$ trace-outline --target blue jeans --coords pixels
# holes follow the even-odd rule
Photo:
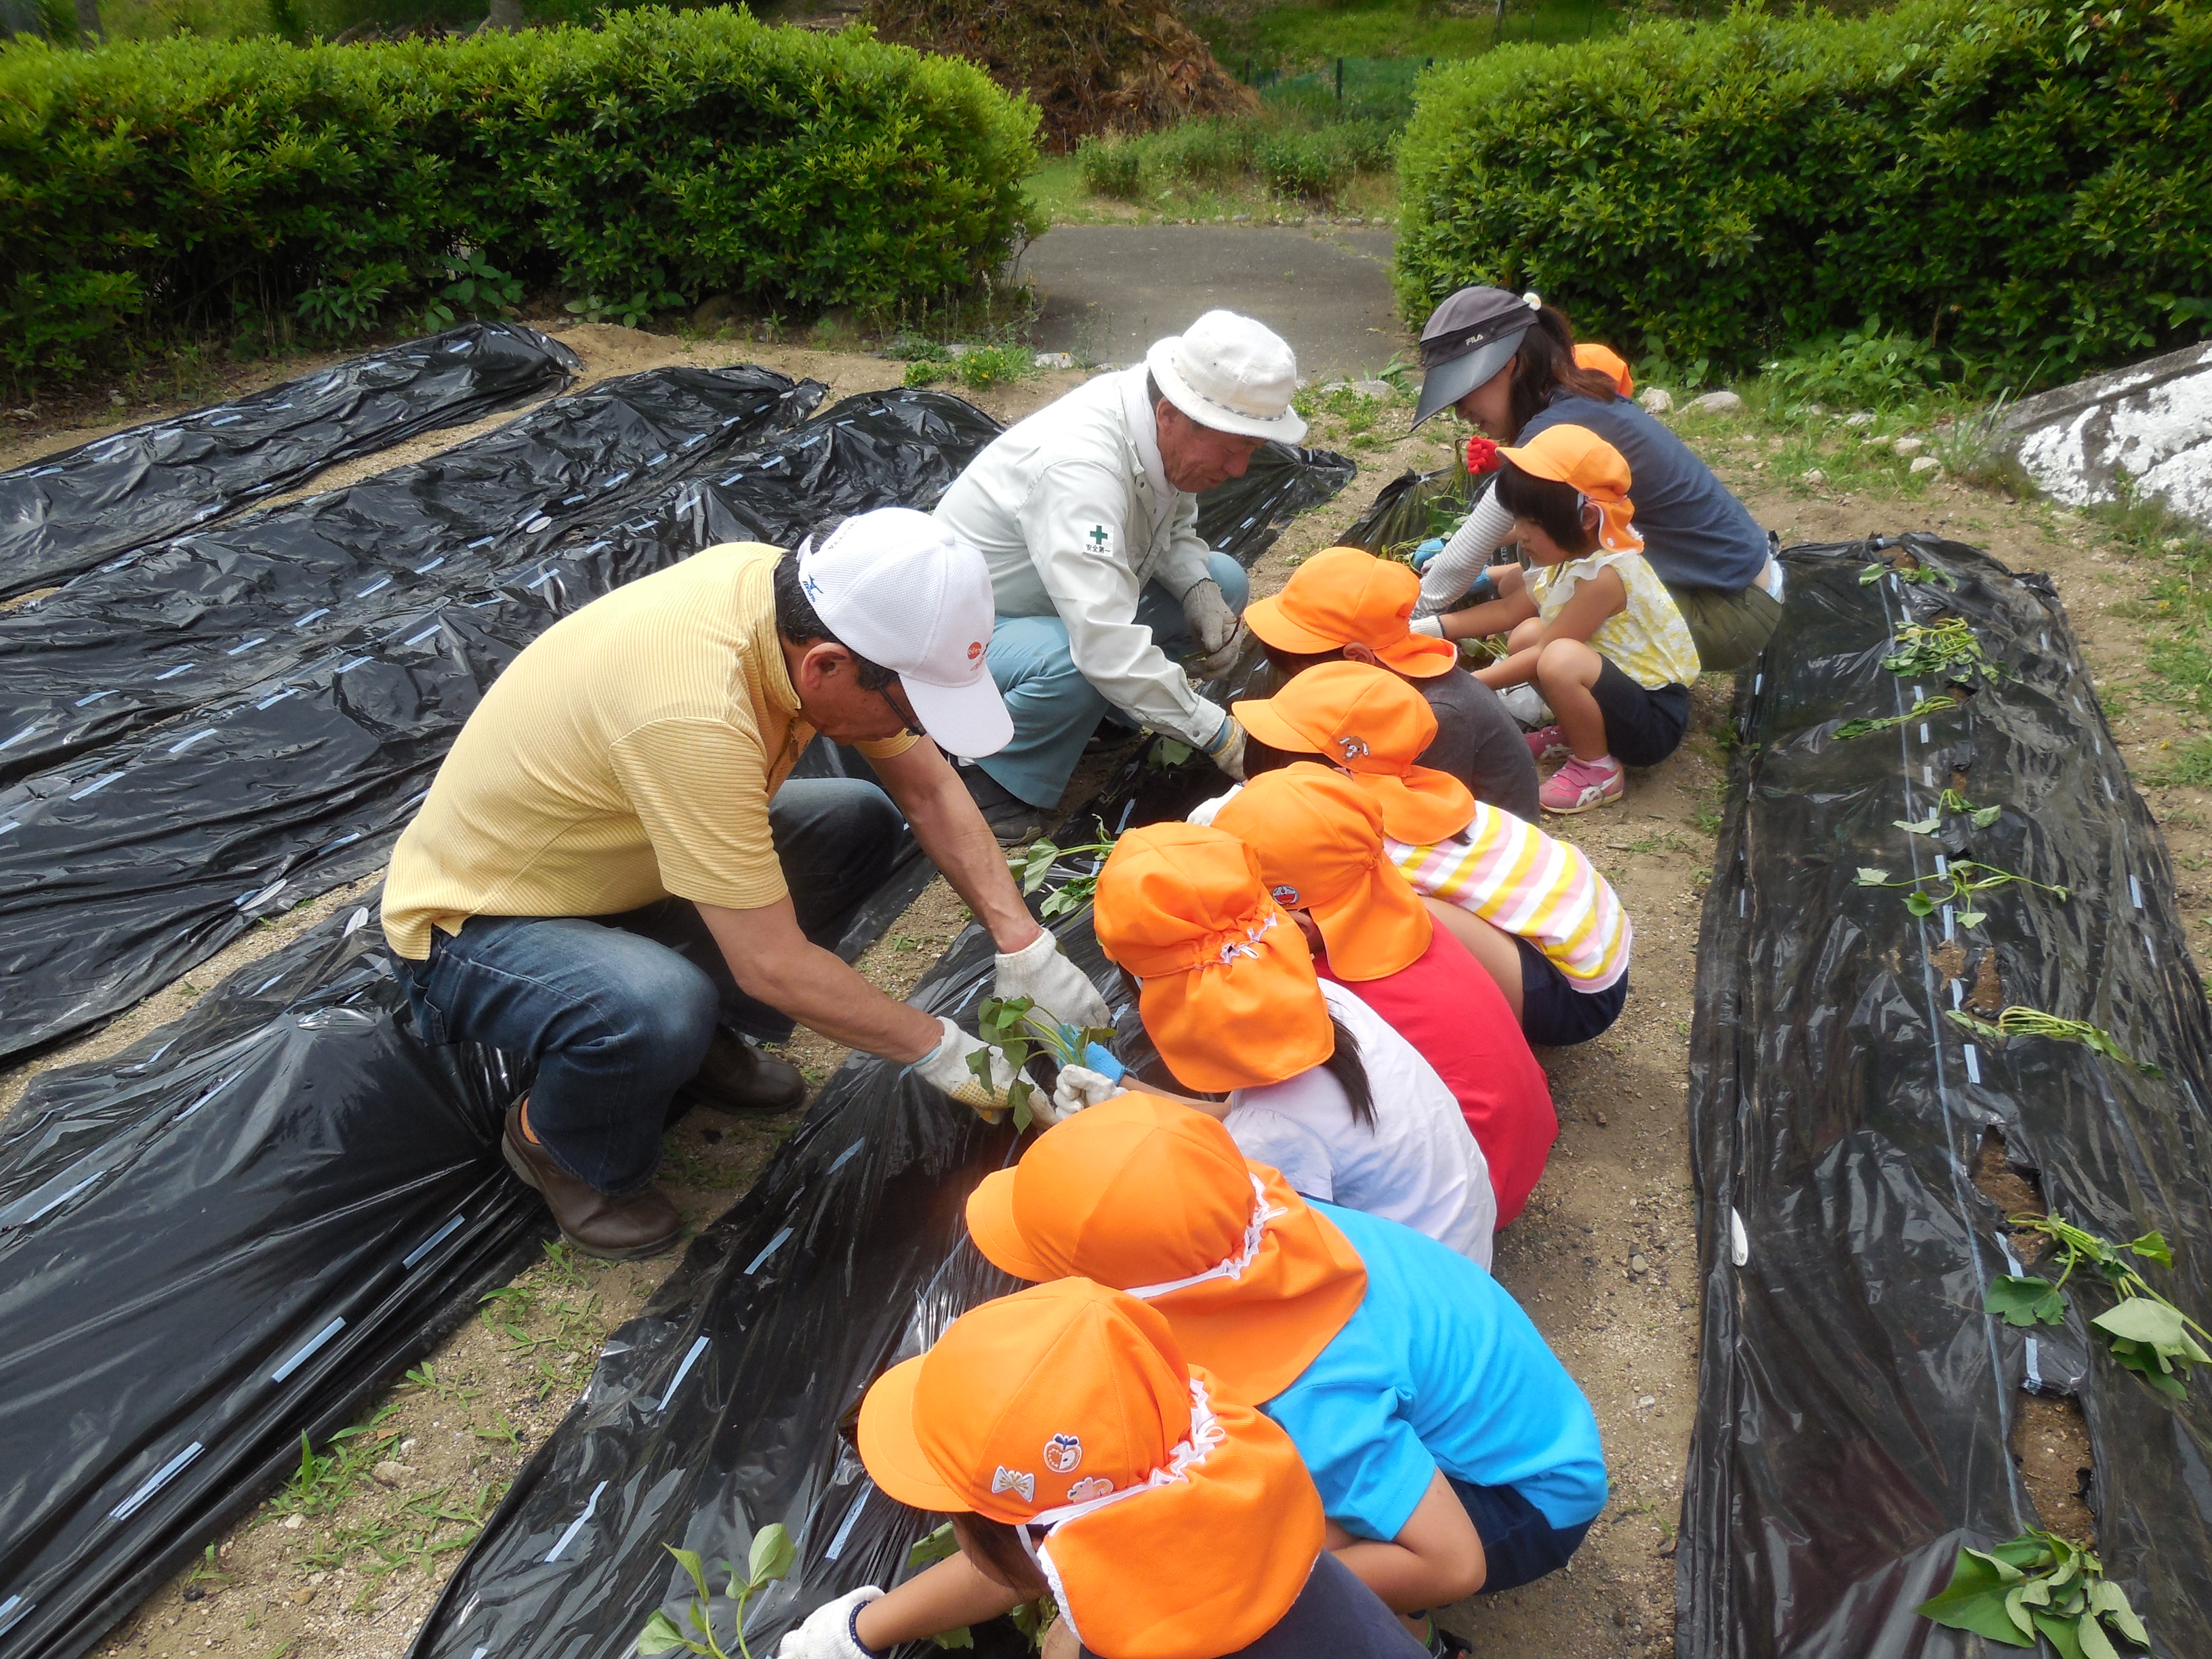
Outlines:
[[[1065,622],[1057,616],[998,617],[988,650],[988,665],[1013,719],[1014,736],[1006,746],[975,763],[995,781],[1020,799],[1048,811],[1056,806],[1092,732],[1112,705],[1073,665]],[[1151,629],[1154,641],[1173,662],[1194,647],[1179,602],[1157,584],[1148,584],[1141,595],[1134,620]],[[1249,598],[1249,577],[1232,558],[1217,552],[1209,557],[1209,574],[1220,586],[1231,609],[1241,615]]]
[[[762,1041],[784,1041],[795,1029],[789,1017],[741,992],[695,903],[672,897],[629,913],[594,918],[472,916],[455,936],[434,929],[426,961],[394,960],[420,1028],[431,1042],[475,1042],[534,1060],[530,1126],[559,1166],[597,1190],[617,1195],[643,1188],[653,1176],[672,1097],[697,1071],[720,1024]],[[834,950],[855,912],[890,871],[904,824],[900,812],[880,787],[854,780],[788,780],[770,801],[770,829],[800,927],[812,942]]]

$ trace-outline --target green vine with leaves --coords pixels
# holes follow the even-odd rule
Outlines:
[[[1081,1027],[1064,1025],[1038,1012],[1031,998],[985,999],[979,1006],[978,1034],[1003,1056],[1005,1063],[1018,1075],[1038,1048],[1047,1050],[1062,1066],[1082,1064],[1091,1045],[1109,1048],[1116,1035],[1113,1027]],[[1025,1075],[1018,1076],[1006,1096],[1018,1130],[1028,1130],[1035,1118],[1031,1104],[1036,1088]],[[969,1056],[968,1064],[987,1089],[991,1086],[990,1053],[980,1050]]]
[[[1910,708],[1902,714],[1887,717],[1856,719],[1838,724],[1834,734],[1839,739],[1848,741],[1899,727],[1932,714],[1958,707],[1958,699],[1948,694],[1921,698]]]
[[[1993,1021],[1984,1020],[1959,1010],[1945,1010],[1945,1018],[1966,1030],[1987,1038],[2038,1036],[2078,1043],[2107,1057],[2130,1065],[2145,1075],[2160,1075],[2160,1068],[2154,1063],[2134,1060],[2104,1029],[2086,1022],[2069,1019],[2024,1006],[2014,1005],[2003,1008]]]
[[[2011,884],[2020,884],[2052,894],[2063,902],[2069,897],[2069,890],[2063,885],[2039,883],[2021,875],[1972,860],[1946,861],[1944,872],[1894,882],[1885,869],[1865,866],[1857,869],[1853,884],[1866,887],[1887,887],[1905,890],[1905,904],[1915,916],[1932,915],[1946,902],[1957,906],[1955,919],[1962,927],[1975,928],[1986,920],[1986,913],[1972,907],[1972,895]]]
[[[1948,787],[1942,792],[1936,811],[1922,820],[1893,820],[1893,826],[1917,836],[1932,835],[1939,829],[1944,817],[1954,814],[1967,817],[1976,829],[1985,829],[1996,823],[2003,811],[2001,805],[1976,806],[1957,790]]]
[[[1011,850],[1007,859],[1024,896],[1034,895],[1046,884],[1058,865],[1088,855],[1091,860],[1089,870],[1067,872],[1047,894],[1040,908],[1041,919],[1047,921],[1076,911],[1092,901],[1100,872],[1115,843],[1111,837],[1078,845],[1062,846],[1042,836],[1026,846]]]
[[[2198,1338],[2212,1342],[2212,1334],[2148,1284],[2129,1255],[2171,1269],[2172,1255],[2163,1236],[2154,1230],[2121,1246],[2054,1215],[2028,1214],[2011,1217],[2014,1230],[2039,1233],[2053,1241],[2062,1268],[2056,1281],[2040,1275],[2005,1275],[1996,1279],[1985,1295],[1984,1310],[2018,1327],[2063,1326],[2067,1309],[2066,1287],[2079,1268],[2087,1266],[2114,1295],[2114,1305],[2089,1321],[2118,1363],[2162,1393],[2185,1399],[2191,1365],[2212,1362]]]
[[[1898,630],[1895,650],[1881,659],[1881,666],[1899,675],[1948,675],[1965,672],[1978,672],[1993,679],[2002,678],[2002,671],[1988,659],[1978,638],[1963,618],[1951,617],[1929,624],[1907,624]]]
[[[663,1610],[655,1610],[635,1641],[635,1652],[647,1659],[680,1650],[710,1659],[732,1659],[713,1632],[709,1609],[711,1599],[702,1556],[695,1552],[664,1546],[683,1567],[696,1588],[686,1614],[695,1634],[688,1632]],[[726,1593],[735,1602],[734,1622],[739,1659],[753,1659],[744,1632],[746,1607],[769,1584],[787,1577],[796,1559],[796,1546],[786,1528],[778,1522],[762,1529],[753,1537],[744,1578],[731,1570]]]
[[[2032,1529],[1988,1551],[1961,1548],[1947,1589],[1917,1608],[1918,1614],[1946,1627],[1970,1632],[2005,1645],[2033,1649],[2046,1638],[2063,1659],[2121,1659],[2115,1638],[2137,1649],[2148,1649],[2149,1635],[2121,1587],[2106,1579],[2098,1556],[2054,1533]]]

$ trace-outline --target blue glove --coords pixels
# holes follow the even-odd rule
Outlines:
[[[1418,572],[1424,571],[1431,561],[1444,550],[1446,543],[1443,538],[1431,538],[1416,545],[1412,556],[1413,568]]]
[[[1093,1041],[1086,1046],[1080,1060],[1083,1066],[1111,1080],[1119,1081],[1126,1073],[1126,1068],[1115,1055],[1100,1044]]]

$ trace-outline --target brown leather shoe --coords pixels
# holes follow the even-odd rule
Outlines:
[[[802,1104],[808,1087],[804,1073],[788,1061],[769,1055],[735,1033],[719,1028],[698,1070],[680,1092],[689,1096],[691,1103],[732,1113],[774,1113],[792,1110]]]
[[[682,1219],[672,1202],[654,1186],[619,1198],[605,1195],[562,1170],[543,1146],[526,1138],[521,1122],[520,1102],[506,1113],[501,1152],[518,1179],[542,1194],[564,1237],[580,1252],[605,1260],[635,1260],[662,1255],[677,1243]]]

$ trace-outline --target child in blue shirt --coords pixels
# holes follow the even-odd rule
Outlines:
[[[1605,1504],[1607,1485],[1595,1416],[1517,1303],[1478,1265],[1425,1236],[1381,1218],[1299,1199],[1272,1169],[1248,1164],[1218,1121],[1176,1103],[1135,1091],[1074,1115],[1039,1137],[1015,1169],[988,1176],[967,1206],[970,1234],[988,1260],[1022,1279],[1088,1278],[1148,1301],[1167,1319],[1183,1350],[1234,1396],[1260,1407],[1290,1434],[1322,1495],[1331,1552],[1401,1615],[1524,1583],[1565,1565]]]

